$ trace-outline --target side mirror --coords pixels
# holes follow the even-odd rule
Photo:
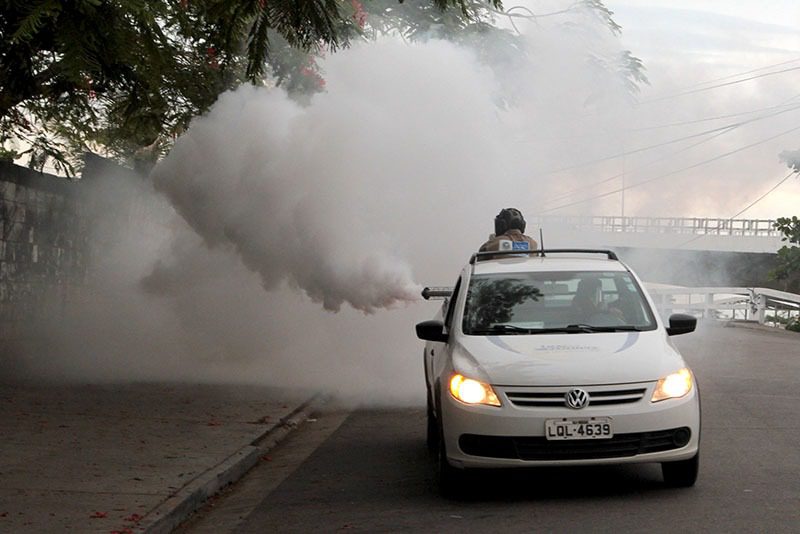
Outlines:
[[[448,334],[444,333],[444,325],[442,321],[434,320],[430,320],[416,324],[416,331],[418,338],[429,341],[446,343],[449,337]]]
[[[698,320],[693,316],[685,314],[672,314],[669,318],[669,326],[666,330],[669,336],[678,335],[689,333],[694,331]]]

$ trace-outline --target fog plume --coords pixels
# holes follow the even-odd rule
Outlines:
[[[338,311],[344,302],[366,313],[419,298],[420,287],[412,281],[411,267],[392,253],[392,239],[368,228],[362,215],[369,200],[362,197],[358,182],[375,178],[336,175],[334,159],[353,155],[338,153],[315,135],[316,124],[313,115],[290,100],[282,91],[243,87],[237,91],[223,95],[208,115],[198,120],[153,173],[154,186],[169,198],[173,206],[210,247],[234,250],[248,268],[258,273],[266,290],[272,290],[285,280],[301,289],[327,310]],[[146,287],[158,292],[165,274],[160,266],[146,281]]]

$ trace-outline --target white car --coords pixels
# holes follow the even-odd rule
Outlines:
[[[458,490],[469,468],[499,468],[660,462],[665,483],[674,486],[692,486],[697,479],[701,415],[699,395],[694,376],[669,337],[694,331],[697,319],[689,315],[673,314],[665,326],[637,276],[610,251],[580,250],[554,250],[541,253],[513,251],[474,254],[453,288],[440,288],[438,296],[445,299],[439,318],[417,324],[417,336],[425,341],[424,361],[428,398],[428,445],[437,452],[441,487],[446,494]],[[437,296],[437,291],[425,290],[423,297]]]

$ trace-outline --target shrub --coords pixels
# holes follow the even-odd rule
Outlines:
[[[791,322],[791,319],[790,319],[776,315],[768,315],[766,316],[765,317],[765,321],[779,324],[786,325]]]

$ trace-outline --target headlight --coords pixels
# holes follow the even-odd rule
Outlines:
[[[450,379],[449,389],[452,396],[456,399],[467,404],[481,404],[493,406],[500,406],[501,404],[497,396],[490,385],[481,382],[473,379],[467,378],[460,374],[456,374]]]
[[[682,368],[682,369],[659,380],[652,396],[651,402],[656,402],[668,399],[683,397],[691,391],[693,383],[693,377],[689,368]]]

